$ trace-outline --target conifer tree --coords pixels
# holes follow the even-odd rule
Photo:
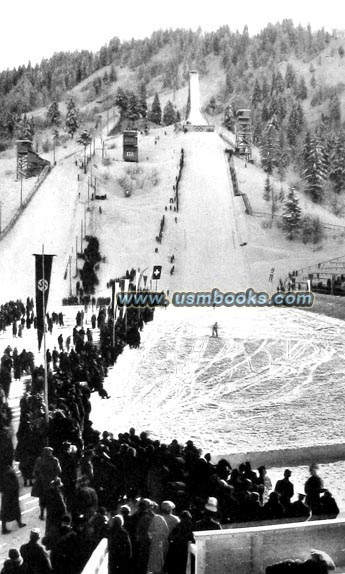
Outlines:
[[[76,143],[80,143],[84,148],[84,173],[86,173],[86,152],[87,146],[91,143],[92,139],[92,137],[90,133],[87,129],[83,129],[79,135]]]
[[[294,237],[301,221],[302,214],[297,195],[293,186],[289,186],[288,192],[285,200],[284,205],[282,216],[283,224],[283,229],[285,232],[288,239],[292,240]]]
[[[336,193],[340,193],[341,191],[345,190],[345,137],[344,133],[340,133],[335,139],[331,148],[330,157],[330,166],[329,175],[330,179],[333,183],[333,188]]]
[[[149,119],[153,122],[159,125],[160,125],[162,116],[161,107],[159,98],[158,93],[156,93],[153,101],[150,114],[150,118]]]
[[[128,102],[126,116],[129,121],[133,122],[139,119],[140,115],[139,110],[138,99],[136,95],[132,92],[131,91],[128,95]]]
[[[254,109],[262,100],[262,94],[260,84],[257,78],[256,79],[254,85],[252,97],[252,105]]]
[[[290,88],[294,89],[296,87],[297,81],[296,75],[295,71],[293,67],[289,62],[287,65],[285,76],[285,82],[286,88]]]
[[[330,123],[332,127],[337,128],[339,127],[341,120],[341,109],[339,97],[335,94],[331,99],[329,103],[329,113]]]
[[[272,191],[271,185],[268,173],[265,180],[263,199],[268,202],[269,200],[270,202]]]
[[[61,115],[58,104],[55,100],[50,106],[47,112],[47,118],[50,122],[52,126],[53,125],[58,126],[60,122],[61,118]]]
[[[67,103],[67,112],[65,122],[66,128],[68,132],[71,135],[72,139],[80,124],[77,111],[75,105],[75,104],[72,98],[70,98]]]
[[[299,81],[297,87],[296,94],[297,98],[301,100],[305,100],[307,98],[308,94],[307,88],[304,77],[302,76]]]
[[[138,107],[139,113],[141,118],[146,118],[147,114],[147,99],[146,86],[143,82],[140,86],[139,90],[138,101]]]
[[[306,137],[304,148],[304,165],[303,178],[305,182],[305,190],[311,197],[314,202],[320,202],[323,198],[325,180],[328,174],[328,165],[324,141],[319,136],[315,135],[312,137]]]
[[[114,104],[120,108],[120,114],[122,120],[126,115],[128,107],[128,97],[125,91],[120,87],[118,87],[115,94]]]
[[[225,108],[224,115],[223,124],[229,131],[233,131],[235,126],[236,121],[234,112],[232,104],[230,104]]]
[[[166,126],[174,124],[176,120],[176,114],[175,109],[171,101],[169,100],[166,104],[163,111],[163,122]]]
[[[260,148],[260,152],[262,165],[265,172],[271,175],[273,172],[273,170],[277,163],[278,149],[278,137],[277,122],[274,116],[267,124],[262,135],[262,138]]]

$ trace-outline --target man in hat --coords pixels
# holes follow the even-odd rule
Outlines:
[[[218,530],[222,529],[221,525],[218,520],[216,520],[217,515],[218,511],[218,503],[217,498],[213,497],[209,497],[205,505],[205,513],[204,518],[196,522],[195,530],[201,531],[214,530]]]
[[[161,503],[161,512],[164,519],[168,526],[169,531],[168,535],[170,535],[172,531],[175,527],[180,521],[178,517],[173,514],[173,512],[175,509],[175,505],[173,502],[169,501],[166,500]]]
[[[1,571],[1,574],[27,574],[27,567],[24,565],[22,557],[17,549],[11,548],[8,554],[8,559],[5,560],[3,568]]]
[[[34,487],[36,494],[34,495],[39,497],[40,513],[40,519],[44,520],[44,510],[46,506],[46,500],[49,495],[51,482],[61,475],[61,467],[58,459],[53,454],[54,450],[50,447],[44,447],[41,456],[37,458],[33,472],[34,479],[35,479]]]
[[[291,499],[294,494],[294,486],[290,480],[291,472],[288,468],[284,472],[284,478],[277,481],[275,488],[275,492],[277,492],[280,496],[279,502],[283,505],[286,512],[289,512],[289,508],[291,503]]]
[[[50,560],[46,551],[39,542],[40,536],[40,528],[33,528],[30,533],[30,538],[28,543],[24,544],[20,547],[20,553],[27,568],[27,574],[48,574],[52,572]]]
[[[63,484],[59,476],[51,481],[49,491],[46,498],[46,508],[47,512],[46,521],[45,544],[48,549],[51,549],[51,542],[54,541],[58,533],[62,518],[66,513],[67,509],[62,490]]]

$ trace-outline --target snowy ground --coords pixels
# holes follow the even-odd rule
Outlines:
[[[0,243],[0,302],[34,295],[34,252],[40,253],[44,242],[45,252],[55,254],[48,310],[60,310],[62,298],[70,293],[68,262],[72,255],[72,291],[75,285],[75,250],[82,247],[81,224],[98,237],[106,262],[100,265],[98,295],[110,295],[105,283],[132,266],[151,273],[153,264],[163,264],[162,279],[158,286],[170,291],[219,289],[227,291],[250,287],[267,288],[270,268],[276,267],[276,277],[310,260],[312,250],[297,243],[287,242],[278,229],[264,231],[257,219],[245,218],[242,205],[233,198],[221,140],[213,133],[176,134],[170,129],[160,129],[140,138],[140,173],[131,178],[131,197],[125,197],[119,181],[131,167],[121,161],[121,137],[106,140],[106,161],[102,161],[99,141],[92,164],[92,176],[97,178],[97,194],[107,193],[107,200],[88,202],[87,185],[91,170],[85,175],[75,166],[76,155],[67,158],[59,157],[58,162],[12,231]],[[323,444],[341,441],[345,430],[342,413],[345,343],[343,325],[340,321],[293,310],[265,309],[177,309],[170,306],[166,311],[158,310],[154,321],[145,327],[140,350],[126,349],[106,381],[111,399],[107,402],[93,396],[93,419],[96,427],[116,432],[123,431],[133,425],[165,440],[193,438],[197,444],[213,453],[276,446]],[[169,211],[169,200],[173,192],[181,147],[185,148],[185,165],[180,186],[181,208],[178,214]],[[240,184],[246,178],[252,193],[256,193],[256,180],[259,170],[239,168]],[[334,471],[331,488],[341,489],[344,465],[340,462]],[[155,241],[163,214],[166,221],[162,245]],[[216,319],[220,327],[220,339],[210,338],[211,326]],[[170,276],[170,258],[175,255],[175,274]],[[80,154],[80,148],[71,145],[70,153]],[[305,470],[297,471],[301,483],[305,477]],[[151,184],[157,171],[157,185]],[[66,309],[64,313],[72,315],[75,311]]]
[[[154,322],[145,327],[140,350],[126,349],[107,381],[107,389],[113,401],[105,401],[95,398],[93,418],[98,428],[121,432],[133,425],[167,441],[175,437],[183,442],[190,437],[207,452],[220,453],[342,442],[345,430],[345,424],[339,404],[343,401],[343,382],[345,339],[342,321],[318,317],[301,311],[272,309],[178,309],[171,306],[166,310],[157,310]],[[211,326],[216,319],[219,325],[219,339],[211,337]]]

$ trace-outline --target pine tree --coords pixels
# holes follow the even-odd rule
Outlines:
[[[284,207],[282,215],[283,225],[283,229],[285,232],[288,239],[292,240],[298,228],[301,221],[302,214],[297,195],[293,186],[289,186],[289,189],[284,203]]]
[[[305,191],[310,194],[311,197],[314,202],[319,202],[322,200],[324,191],[324,182],[328,174],[328,164],[325,149],[325,145],[321,138],[315,135],[313,137],[307,136],[304,145],[304,165],[303,178],[305,182]]]
[[[283,93],[285,89],[285,86],[283,77],[280,71],[278,70],[277,72],[273,72],[272,77],[271,91],[271,95],[276,94]]]
[[[280,130],[279,135],[278,147],[277,162],[277,168],[279,176],[281,183],[284,179],[286,169],[289,164],[289,156],[286,147],[285,135],[283,130]]]
[[[278,134],[276,118],[274,116],[267,124],[262,135],[261,143],[260,147],[260,151],[262,166],[265,172],[270,175],[273,173],[273,170],[277,163],[278,149]]]
[[[139,119],[140,116],[139,109],[138,99],[136,95],[132,92],[131,91],[128,95],[128,104],[127,109],[126,116],[129,121],[134,122]]]
[[[66,128],[68,132],[71,135],[72,139],[80,124],[77,111],[75,105],[75,104],[72,98],[70,98],[67,103],[67,112],[65,122]]]
[[[141,84],[139,89],[138,102],[138,108],[140,115],[141,116],[139,117],[146,118],[147,114],[147,99],[146,86],[145,84]]]
[[[86,173],[86,152],[87,146],[91,143],[92,139],[92,137],[90,133],[87,129],[83,129],[79,135],[76,143],[80,143],[84,148],[84,173]]]
[[[171,101],[169,100],[166,104],[163,111],[163,124],[167,126],[170,125],[174,124],[176,120],[176,114],[175,109]]]
[[[109,77],[109,81],[111,82],[115,82],[117,80],[117,76],[116,71],[114,64],[112,64],[110,68]]]
[[[26,114],[24,114],[24,115],[19,121],[17,124],[17,129],[16,127],[17,135],[18,139],[23,139],[33,141],[34,133],[34,122],[28,119]]]
[[[254,109],[262,100],[262,94],[260,84],[257,78],[256,78],[253,90],[252,99],[252,105]]]
[[[288,119],[287,132],[287,137],[289,145],[293,148],[296,144],[296,140],[302,129],[304,124],[304,113],[302,108],[299,102],[293,105]]]
[[[265,180],[263,199],[268,202],[269,200],[270,202],[272,191],[271,185],[268,173]]]
[[[159,97],[157,92],[154,97],[154,99],[152,105],[149,119],[153,122],[159,125],[160,125],[162,116],[161,107]]]
[[[330,179],[333,183],[333,188],[336,193],[340,193],[341,191],[345,190],[345,137],[344,133],[337,135],[331,149],[330,158],[330,166],[329,175]]]
[[[52,125],[58,126],[60,122],[61,118],[61,115],[58,104],[55,100],[50,106],[47,112],[47,118],[50,122],[51,126]]]
[[[339,97],[335,94],[331,99],[329,103],[329,113],[330,123],[332,127],[337,128],[340,126],[341,118],[341,109]]]
[[[120,108],[120,114],[122,120],[126,115],[128,107],[128,97],[125,91],[120,87],[118,87],[116,92],[115,95],[114,104]]]
[[[297,98],[301,100],[305,100],[307,98],[308,94],[307,88],[304,77],[302,76],[299,81],[298,84],[297,88],[296,93]]]
[[[234,131],[234,129],[236,121],[234,112],[232,104],[229,104],[225,109],[224,113],[223,124],[229,131]]]
[[[268,96],[269,98],[270,90],[269,85],[266,77],[264,77],[263,80],[261,92],[262,94],[262,100],[263,102],[267,102]]]
[[[290,88],[295,89],[297,81],[296,75],[295,71],[293,67],[289,62],[287,65],[285,76],[285,82],[286,88]]]

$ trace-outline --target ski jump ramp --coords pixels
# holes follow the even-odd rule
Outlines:
[[[199,76],[197,71],[189,71],[189,102],[187,115],[186,122],[184,128],[187,131],[214,131],[214,126],[208,124],[206,120],[202,115],[200,110],[201,106],[200,101],[200,97]]]

